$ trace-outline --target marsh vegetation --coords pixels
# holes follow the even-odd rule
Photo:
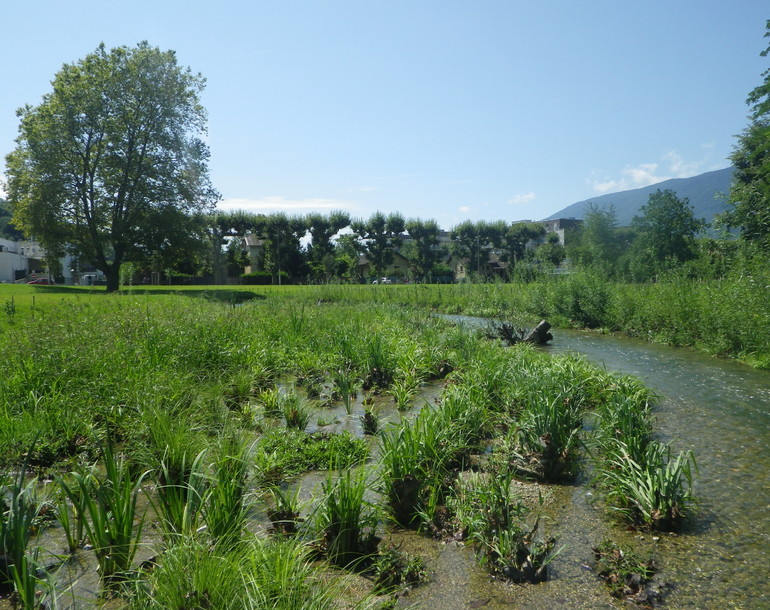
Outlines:
[[[3,351],[9,355],[0,394],[0,456],[7,474],[2,522],[5,590],[19,606],[90,605],[96,601],[65,576],[64,564],[89,554],[97,561],[101,596],[131,607],[297,607],[371,607],[391,603],[430,575],[421,559],[384,542],[388,532],[402,529],[442,544],[462,544],[474,550],[481,568],[502,581],[536,583],[549,578],[549,565],[562,549],[542,511],[548,498],[520,494],[521,482],[570,486],[594,476],[598,511],[605,510],[627,527],[667,531],[679,527],[693,507],[694,457],[655,440],[652,393],[636,380],[607,372],[574,355],[552,356],[527,343],[508,347],[423,310],[392,303],[388,286],[366,304],[330,299],[330,286],[319,301],[319,289],[279,291],[238,304],[183,295],[79,293],[32,307],[15,303],[21,314],[3,321]],[[302,472],[326,472],[308,497],[298,489]],[[59,547],[46,546],[37,531],[61,532]],[[51,483],[42,487],[24,475],[33,470]]]

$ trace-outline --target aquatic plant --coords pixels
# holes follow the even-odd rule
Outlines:
[[[556,481],[572,475],[579,441],[579,433],[582,428],[582,415],[568,396],[558,396],[553,398],[532,399],[522,415],[516,434],[516,453],[514,461],[519,471],[545,481]]]
[[[371,570],[374,580],[374,594],[386,594],[396,592],[407,587],[412,587],[421,583],[427,579],[427,569],[425,563],[420,557],[412,556],[391,545],[384,549],[380,549],[374,558]]]
[[[645,591],[645,585],[653,576],[656,570],[655,563],[652,558],[642,559],[638,554],[631,550],[623,548],[609,539],[605,539],[597,546],[592,549],[596,562],[596,571],[606,584],[612,596],[618,598],[625,598],[636,603],[643,603],[648,601],[648,597]]]
[[[99,573],[103,583],[108,586],[125,580],[130,569],[140,541],[145,513],[140,514],[137,508],[137,502],[146,473],[134,478],[127,462],[115,456],[112,443],[108,440],[100,444],[104,475],[99,475],[95,469],[82,468],[78,471],[71,473],[71,482],[59,477],[58,484],[75,507],[78,514],[82,516],[85,532],[94,550],[99,566]]]
[[[200,449],[202,441],[195,427],[174,418],[170,413],[157,409],[144,416],[147,421],[147,444],[138,451],[145,465],[152,474],[157,484],[157,494],[152,502],[161,521],[162,530],[167,541],[172,541],[182,535],[190,535],[200,527],[202,518],[202,509],[208,482],[204,464],[205,449]]]
[[[282,406],[282,412],[287,428],[296,429],[302,431],[306,428],[312,417],[314,409],[311,403],[298,396],[294,391],[286,396]]]
[[[350,416],[352,407],[352,399],[356,393],[356,387],[357,381],[354,372],[348,368],[337,368],[332,371],[331,375],[334,388],[341,398],[345,407],[346,413]]]
[[[267,515],[271,522],[274,531],[280,534],[290,535],[296,533],[298,524],[302,521],[301,516],[301,504],[299,500],[300,488],[299,486],[292,492],[280,485],[275,485],[269,489],[273,502],[272,506],[267,509]]]
[[[605,500],[610,508],[632,523],[659,530],[675,529],[688,514],[695,501],[692,491],[693,471],[697,468],[692,451],[682,451],[674,458],[669,445],[654,441],[648,445],[641,461],[636,460],[622,441],[617,441],[616,450],[597,461],[596,480],[604,493]]]
[[[296,430],[280,427],[268,430],[258,439],[254,451],[254,462],[257,466],[255,474],[258,483],[274,484],[295,475],[309,470],[326,469],[330,463],[336,463],[341,467],[349,467],[363,462],[369,456],[369,449],[365,440],[355,437],[348,432],[334,433],[319,432],[308,434]]]
[[[162,459],[157,472],[157,498],[153,503],[161,519],[162,529],[165,539],[172,542],[182,535],[192,535],[202,524],[202,513],[209,485],[204,466],[206,450],[202,450],[198,455],[191,457],[184,456],[180,463],[172,464],[170,460]]]
[[[417,392],[419,381],[414,375],[409,375],[404,377],[396,379],[391,386],[391,391],[399,411],[405,411],[411,406],[413,399]]]
[[[360,418],[362,424],[363,432],[366,435],[372,436],[376,434],[380,428],[380,422],[377,411],[370,405],[364,407],[364,411]]]
[[[331,562],[342,567],[347,567],[369,555],[376,549],[377,541],[375,534],[375,528],[379,519],[376,507],[364,497],[368,487],[366,470],[361,468],[334,472],[330,471],[322,486],[323,496],[314,515],[314,525],[322,541],[324,553]]]
[[[555,540],[549,537],[542,537],[539,532],[540,519],[536,516],[532,525],[526,523],[530,511],[512,492],[513,470],[505,468],[500,471],[468,474],[458,480],[449,497],[447,503],[465,536],[474,544],[479,554],[479,561],[492,571],[516,582],[540,582],[547,579],[547,567],[557,553],[553,551]]]
[[[208,532],[218,547],[231,548],[240,541],[248,509],[247,496],[247,479],[249,471],[249,457],[251,450],[244,437],[235,431],[229,431],[221,439],[214,456],[213,471],[213,481],[205,497],[203,513]]]
[[[35,575],[37,570],[37,551],[31,556],[27,554],[27,547],[31,538],[35,521],[38,515],[38,504],[35,491],[37,479],[26,480],[27,464],[25,460],[16,476],[0,475],[0,591],[14,588],[26,607],[32,608],[35,591],[38,581]]]

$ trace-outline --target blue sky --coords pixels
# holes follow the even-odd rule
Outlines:
[[[175,49],[179,62],[208,78],[203,100],[208,112],[211,179],[222,194],[221,208],[295,214],[342,209],[364,219],[377,210],[438,221],[446,229],[464,220],[539,220],[579,200],[726,167],[736,137],[747,125],[746,93],[759,84],[770,59],[758,56],[768,43],[763,37],[770,10],[766,0],[535,1],[308,0],[256,1],[138,0],[130,3],[29,0],[3,3],[0,13],[0,156],[13,150],[18,124],[16,108],[39,103],[62,64],[78,61],[103,42],[110,48],[146,40],[162,49]]]

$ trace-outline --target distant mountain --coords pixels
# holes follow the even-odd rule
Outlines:
[[[603,195],[569,205],[543,220],[562,218],[583,218],[587,205],[592,203],[601,208],[613,204],[617,213],[618,226],[629,226],[634,216],[640,215],[640,209],[647,203],[649,196],[659,190],[673,190],[679,198],[687,198],[694,209],[694,216],[710,222],[715,215],[726,210],[727,206],[724,197],[719,198],[720,194],[727,195],[730,189],[734,168],[730,167],[724,169],[708,172],[694,177],[668,180],[642,188]]]

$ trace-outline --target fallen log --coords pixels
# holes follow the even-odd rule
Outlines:
[[[487,335],[490,339],[495,338],[499,338],[509,345],[513,345],[520,342],[526,342],[536,344],[544,344],[553,339],[552,335],[549,331],[551,326],[547,321],[543,320],[528,333],[523,329],[516,328],[510,322],[502,321],[495,323],[490,323],[487,331]]]
[[[544,344],[553,339],[553,335],[549,332],[551,325],[546,320],[542,320],[523,340],[526,342],[538,344]]]

